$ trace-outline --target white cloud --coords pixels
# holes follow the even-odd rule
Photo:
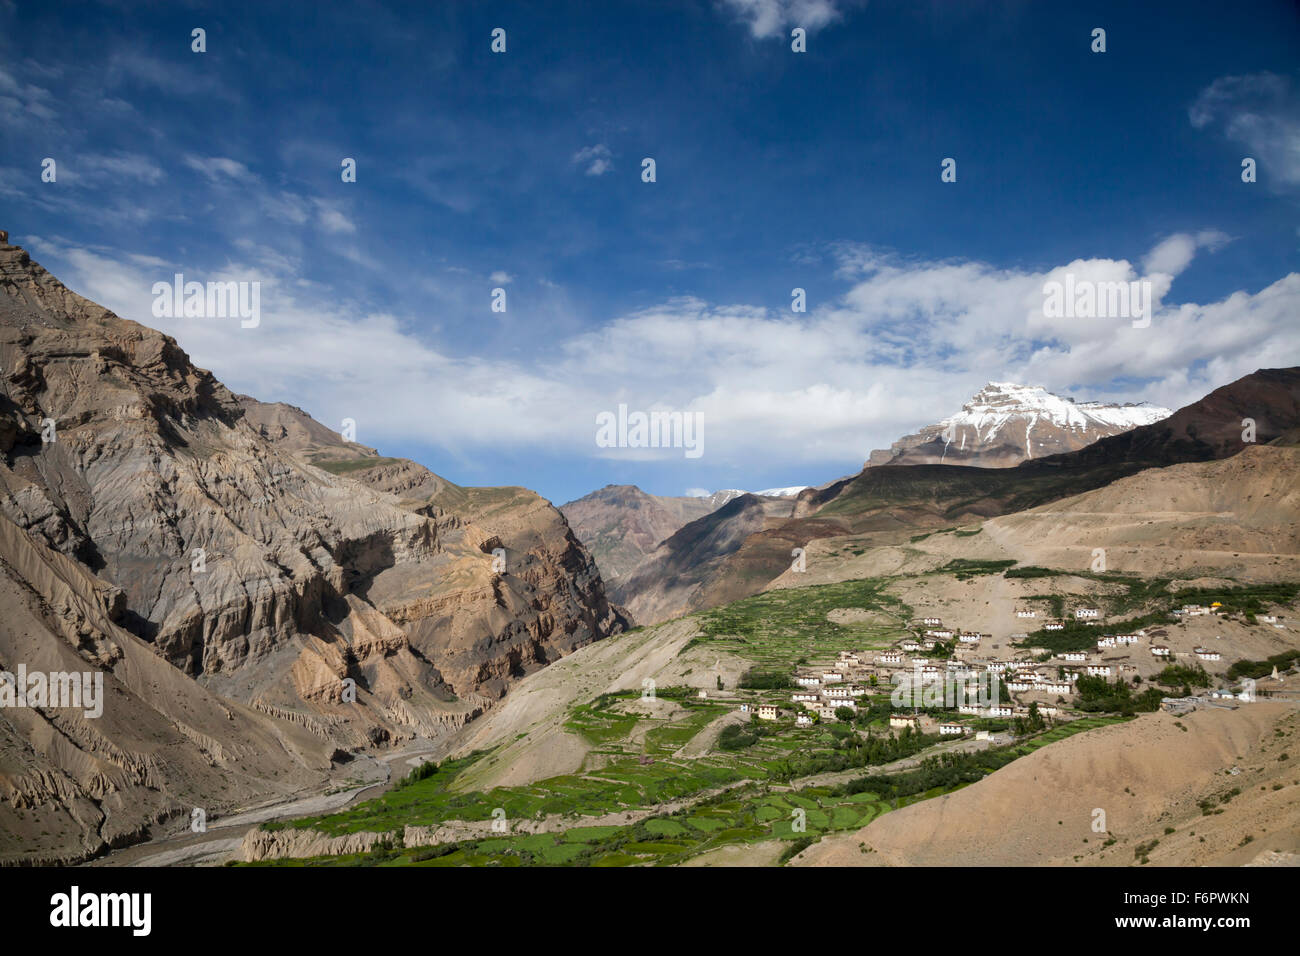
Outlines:
[[[349,234],[356,232],[356,227],[352,221],[334,205],[321,200],[314,200],[317,211],[317,219],[321,226],[328,232]]]
[[[1227,138],[1244,145],[1261,166],[1261,181],[1267,179],[1286,186],[1300,186],[1300,92],[1292,78],[1267,72],[1247,75],[1222,77],[1201,92],[1189,110],[1190,121],[1197,130],[1219,125]]]
[[[498,270],[491,273],[489,277],[491,282],[498,286],[503,286],[509,284],[513,281],[513,277],[504,271]]]
[[[610,148],[604,144],[596,144],[579,150],[572,156],[571,160],[574,164],[586,166],[585,174],[589,176],[600,176],[612,170],[612,160]]]
[[[1229,237],[1217,230],[1206,230],[1194,236],[1186,234],[1176,234],[1160,242],[1143,260],[1143,266],[1147,273],[1161,273],[1176,277],[1190,264],[1198,249],[1206,248],[1213,252],[1229,241]]]
[[[172,333],[196,361],[238,391],[302,406],[328,424],[355,417],[365,444],[422,443],[466,454],[507,449],[591,458],[623,452],[595,448],[595,416],[626,402],[631,409],[663,408],[701,413],[706,459],[750,473],[778,464],[819,477],[818,463],[855,462],[902,434],[949,414],[988,380],[1032,382],[1075,397],[1182,405],[1256,368],[1300,365],[1300,274],[1292,273],[1254,293],[1240,291],[1212,303],[1164,304],[1176,274],[1222,237],[1210,232],[1165,238],[1144,257],[1141,269],[1124,259],[1077,260],[1043,271],[1000,269],[977,261],[907,261],[871,248],[841,246],[834,250],[852,285],[841,295],[806,314],[793,314],[785,303],[769,307],[676,298],[524,352],[455,355],[430,337],[428,321],[367,311],[326,288],[299,282],[295,260],[265,256],[253,245],[239,249],[244,259],[196,279],[262,280],[262,325],[246,331],[235,321],[152,318],[151,282],[169,278],[172,268],[54,242],[33,242],[33,248],[75,288],[126,316]],[[1043,316],[1043,283],[1068,273],[1101,281],[1151,281],[1155,311],[1149,328],[1133,329],[1129,320],[1050,319]]]
[[[802,27],[811,34],[842,17],[835,0],[723,0],[726,6],[740,19],[748,24],[753,36],[760,39],[786,35],[787,28]]]
[[[241,162],[225,157],[201,157],[193,155],[186,155],[183,160],[184,164],[202,175],[212,182],[220,182],[224,180],[247,181],[255,178],[246,165]]]

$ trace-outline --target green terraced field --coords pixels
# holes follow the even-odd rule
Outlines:
[[[850,759],[842,738],[848,729],[835,725],[797,728],[789,721],[766,725],[755,741],[734,751],[712,749],[695,759],[676,756],[704,729],[737,705],[714,698],[698,699],[688,688],[660,688],[657,696],[674,704],[662,714],[642,712],[636,691],[607,694],[570,708],[562,726],[593,746],[581,771],[522,785],[465,793],[455,787],[456,778],[485,754],[448,761],[434,771],[346,811],[267,826],[310,828],[332,836],[361,832],[402,832],[402,827],[491,820],[498,807],[509,821],[550,819],[549,827],[622,811],[656,812],[635,822],[606,826],[571,826],[553,833],[493,835],[435,847],[380,846],[370,853],[314,860],[270,861],[264,865],[501,866],[527,865],[592,866],[671,865],[722,846],[783,840],[787,846],[831,832],[858,829],[883,812],[963,786],[1011,760],[1066,737],[1125,719],[1113,716],[1092,716],[1059,726],[1012,748],[989,753],[987,767],[968,759],[975,772],[934,777],[939,785],[920,793],[930,779],[916,770],[901,773],[909,785],[901,789],[887,773],[858,786],[784,788],[780,782],[805,774],[812,758]],[[829,659],[840,650],[886,645],[899,637],[912,610],[883,592],[886,580],[868,580],[770,592],[698,616],[703,633],[692,643],[708,643],[774,670],[792,667],[800,657]],[[875,614],[870,620],[839,625],[828,620],[827,613],[838,608],[862,608]],[[866,761],[884,763],[893,756],[858,750]],[[674,801],[685,805],[669,813]],[[996,573],[981,566],[975,573]]]
[[[791,667],[798,660],[833,659],[839,651],[884,647],[906,635],[903,625],[911,617],[911,608],[884,591],[887,579],[869,579],[771,591],[698,615],[702,633],[692,641],[692,645],[706,644],[735,654],[762,667]],[[834,610],[855,608],[877,612],[878,621],[840,624],[829,621],[826,614]]]

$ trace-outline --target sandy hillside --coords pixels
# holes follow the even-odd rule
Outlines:
[[[1090,569],[1096,548],[1105,548],[1107,569],[1145,574],[1173,573],[1182,576],[1222,574],[1258,582],[1300,579],[1300,447],[1258,445],[1228,459],[1148,469],[1099,489],[1018,513],[977,522],[961,521],[963,531],[982,530],[977,534],[933,533],[919,541],[882,541],[882,535],[839,536],[810,541],[806,546],[806,573],[782,573],[769,587],[797,587],[857,578],[923,573],[934,570],[955,558],[982,560],[1017,560],[1021,565]]]
[[[965,789],[884,815],[858,832],[827,838],[796,857],[792,865],[1131,865],[1138,861],[1134,848],[1158,840],[1149,853],[1150,865],[1273,864],[1292,861],[1300,845],[1300,710],[1288,704],[1260,703],[1233,710],[1210,709],[1178,718],[1161,712],[1072,737],[1040,749]],[[1106,833],[1093,832],[1096,809],[1105,811]],[[1201,800],[1224,812],[1202,815]]]
[[[443,755],[462,755],[477,750],[487,750],[504,743],[504,747],[466,771],[457,782],[458,788],[471,789],[528,784],[536,780],[579,770],[591,748],[580,736],[563,729],[572,707],[608,692],[643,688],[642,679],[652,678],[659,687],[690,686],[714,692],[719,674],[727,687],[734,687],[749,665],[745,661],[701,647],[682,652],[697,630],[696,623],[688,618],[594,642],[522,680],[487,716],[470,724],[450,740]],[[668,700],[645,702],[633,701],[625,709],[645,709],[648,716],[670,717],[680,706]]]
[[[1230,459],[1148,470],[1080,496],[986,522],[983,533],[1024,564],[1088,568],[1094,548],[1106,548],[1108,569],[1146,573],[1203,571],[1225,573],[1255,581],[1294,580],[1300,576],[1300,447],[1252,446]]]

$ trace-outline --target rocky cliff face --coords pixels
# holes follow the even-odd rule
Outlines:
[[[889,450],[873,451],[866,466],[908,464],[963,464],[984,467],[1010,467],[1028,459],[1078,450],[1100,439],[1159,421],[1172,413],[1167,409],[1147,404],[1078,403],[1052,394],[1040,387],[990,382],[965,404],[959,413],[895,441]]]
[[[624,626],[607,600],[596,566],[553,507],[524,489],[461,489],[411,462],[381,458],[371,449],[350,445],[299,410],[235,396],[209,373],[195,367],[171,337],[121,318],[68,290],[5,238],[0,245],[0,514],[38,547],[49,547],[116,590],[109,622],[196,688],[303,730],[329,749],[365,747],[457,727],[503,694],[513,678]],[[33,743],[32,772],[54,773],[64,766],[59,749]],[[197,724],[220,744],[222,727]],[[494,568],[494,548],[504,551],[504,565]]]

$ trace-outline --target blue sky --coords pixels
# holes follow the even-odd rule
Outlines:
[[[363,4],[296,6],[0,3],[0,227],[76,290],[167,333],[235,390],[300,405],[331,427],[354,418],[360,442],[416,459],[461,484],[527,484],[559,504],[612,481],[659,492],[819,483],[857,470],[870,450],[953,411],[987,380],[1021,380],[1081,399],[1150,400],[1173,408],[1260,366],[1299,365],[1300,27],[1295,4],[851,2],[847,0]],[[1103,279],[1151,279],[1160,303],[1149,329],[1107,320],[1048,323],[1040,316],[1043,279],[1066,272]],[[178,272],[196,280],[260,281],[263,322],[153,317],[151,285]],[[704,454],[597,447],[594,417],[621,404],[701,414]],[[807,53],[791,52],[790,29],[808,29]],[[807,289],[808,312],[791,312],[791,288]],[[957,183],[939,181],[944,157],[957,159]],[[1258,161],[1258,182],[1240,181],[1244,156]],[[357,183],[341,182],[342,158],[357,159]],[[206,29],[207,52],[190,52],[192,28]],[[1106,29],[1107,52],[1090,52],[1092,28]],[[657,182],[641,182],[641,158],[656,159]],[[492,288],[506,289],[507,312],[490,311]],[[490,52],[493,28],[506,29],[506,53]],[[41,182],[43,158],[57,160],[57,182]]]

